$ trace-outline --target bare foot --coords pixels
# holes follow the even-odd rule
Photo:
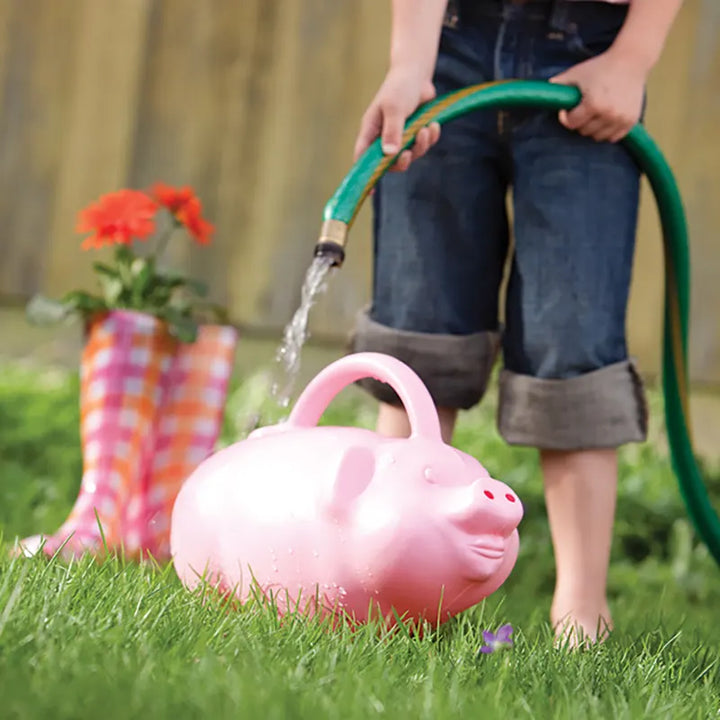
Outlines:
[[[556,647],[569,650],[589,647],[597,643],[605,641],[612,631],[613,625],[609,609],[606,605],[600,612],[576,611],[572,610],[564,612],[553,609],[551,613],[551,622],[554,629]]]

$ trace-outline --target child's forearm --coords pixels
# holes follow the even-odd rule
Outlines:
[[[412,67],[419,71],[429,79],[432,75],[437,57],[439,41],[447,0],[392,0],[392,28],[390,62],[393,67]]]
[[[672,25],[682,4],[682,0],[632,0],[629,9],[627,18],[613,45],[614,51],[633,58],[634,62],[639,63],[645,71],[649,71],[658,61]]]

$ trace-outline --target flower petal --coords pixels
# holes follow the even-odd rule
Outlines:
[[[510,638],[513,632],[513,628],[511,624],[506,624],[499,628],[496,636],[498,641],[505,643],[512,642]]]
[[[122,190],[99,197],[98,201],[81,210],[78,216],[76,230],[81,233],[92,232],[95,239],[83,243],[83,247],[119,244],[130,244],[135,239],[146,238],[155,231],[154,216],[157,210],[157,203],[144,192],[132,190]]]

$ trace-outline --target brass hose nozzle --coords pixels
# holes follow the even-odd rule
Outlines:
[[[337,220],[330,219],[324,221],[321,230],[319,238],[315,246],[314,253],[314,257],[326,257],[332,260],[332,267],[339,267],[343,264],[345,257],[345,252],[344,248],[347,240],[348,230],[348,225],[344,222]]]

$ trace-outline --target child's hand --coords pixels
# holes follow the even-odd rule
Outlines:
[[[405,120],[419,105],[434,98],[436,93],[432,82],[424,78],[413,68],[394,67],[390,70],[376,95],[363,116],[359,133],[355,144],[354,155],[356,160],[379,135],[382,139],[382,150],[387,155],[394,155],[400,150]],[[440,138],[440,126],[436,122],[419,131],[412,147],[401,154],[394,165],[393,170],[403,171],[407,169],[412,161],[424,155]]]
[[[560,112],[559,119],[564,126],[599,141],[619,142],[640,119],[648,71],[640,64],[611,48],[603,54],[574,66],[551,79],[551,82],[579,87],[583,97],[582,101],[575,109]]]

